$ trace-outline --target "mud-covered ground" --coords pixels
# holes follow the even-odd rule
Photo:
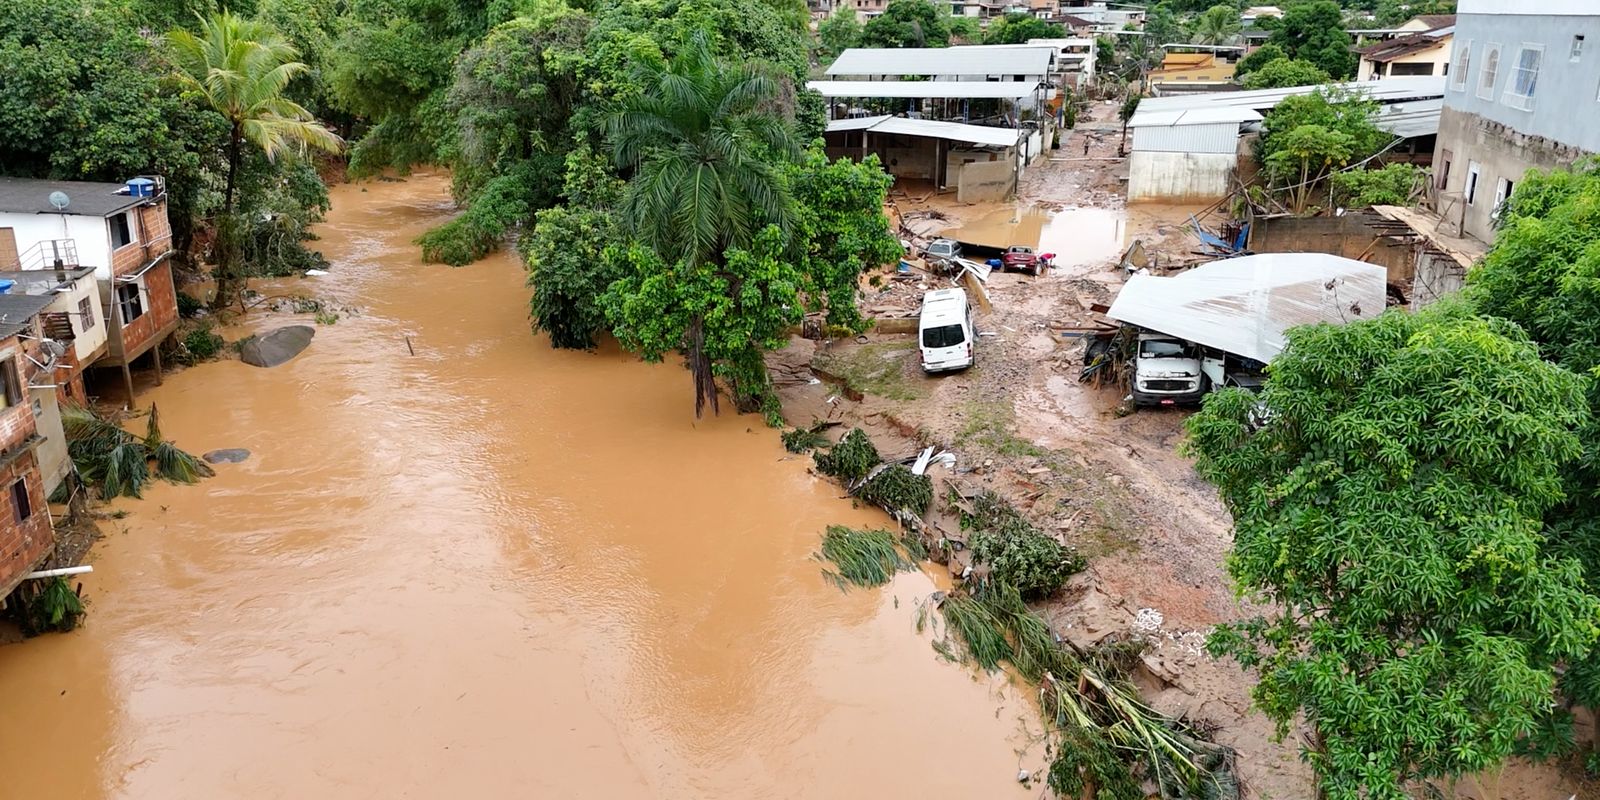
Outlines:
[[[1122,391],[1079,384],[1084,343],[1072,328],[1094,324],[1090,303],[1109,303],[1124,282],[1121,253],[1136,238],[1170,261],[1191,258],[1195,241],[1181,227],[1196,208],[1123,206],[1125,162],[1116,158],[1120,131],[1113,106],[1101,106],[1053,154],[1028,168],[1016,205],[961,206],[951,197],[910,190],[891,198],[906,225],[903,234],[1033,244],[1057,254],[1056,269],[1041,277],[995,272],[986,286],[994,310],[978,315],[977,365],[962,373],[927,377],[920,372],[914,333],[875,333],[852,340],[819,342],[797,339],[773,360],[792,425],[826,418],[864,427],[887,455],[903,455],[932,443],[958,452],[957,478],[999,491],[1039,524],[1090,556],[1089,568],[1041,608],[1061,634],[1082,645],[1113,637],[1140,637],[1150,642],[1139,679],[1152,706],[1167,714],[1187,718],[1238,752],[1238,771],[1251,798],[1310,797],[1310,771],[1296,755],[1297,734],[1275,743],[1271,723],[1250,708],[1250,678],[1233,663],[1216,661],[1203,654],[1204,634],[1213,626],[1254,612],[1236,599],[1223,565],[1231,543],[1231,523],[1216,494],[1180,452],[1186,409],[1153,409],[1119,417]],[[1567,798],[1585,791],[1552,769],[1513,765],[1502,784],[1505,797]],[[947,281],[915,273],[907,280],[885,276],[868,291],[866,306],[888,315],[914,308],[924,289]]]

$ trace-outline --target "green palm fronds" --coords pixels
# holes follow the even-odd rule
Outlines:
[[[144,437],[135,436],[113,421],[86,408],[68,405],[62,408],[63,428],[67,439],[69,455],[84,482],[97,488],[102,498],[123,496],[140,497],[151,476],[176,483],[190,484],[215,473],[209,466],[161,436],[157,409],[152,406]]]

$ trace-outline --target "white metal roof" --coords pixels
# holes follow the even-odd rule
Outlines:
[[[1402,138],[1409,138],[1434,134],[1438,132],[1443,103],[1442,99],[1418,100],[1384,106],[1374,121],[1377,127]]]
[[[1010,74],[1043,75],[1047,73],[1054,50],[1050,47],[980,46],[941,48],[851,48],[844,51],[826,71],[825,75],[928,75],[973,76]]]
[[[1258,111],[1245,107],[1226,107],[1179,109],[1168,111],[1145,112],[1142,107],[1129,122],[1129,127],[1196,125],[1222,123],[1244,123],[1260,121],[1264,118]]]
[[[823,97],[898,98],[976,98],[1019,99],[1029,97],[1037,91],[1037,84],[1013,81],[988,82],[984,81],[809,81],[806,88],[822,93]]]
[[[827,128],[829,132],[852,130],[869,130],[874,133],[900,134],[936,138],[992,146],[1016,146],[1020,135],[1020,129],[971,125],[959,123],[888,116],[837,120],[829,121]],[[860,124],[869,121],[873,124],[867,125]]]
[[[1286,97],[1311,93],[1323,86],[1304,86],[1262,90],[1198,93],[1146,98],[1139,103],[1138,113],[1179,110],[1195,108],[1239,106],[1263,112],[1274,107]],[[1411,99],[1443,98],[1446,78],[1442,76],[1408,76],[1373,81],[1332,84],[1328,88],[1339,88],[1349,91],[1359,90],[1380,103],[1396,102]]]
[[[1273,253],[1213,261],[1172,277],[1139,274],[1131,277],[1106,314],[1113,319],[1262,362],[1270,362],[1285,346],[1284,331],[1295,326],[1325,322],[1336,324],[1375,317],[1384,310],[1386,298],[1386,269],[1363,262],[1320,253]]]

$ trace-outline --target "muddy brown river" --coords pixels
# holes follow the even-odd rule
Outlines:
[[[646,365],[610,349],[597,354],[559,352],[528,332],[523,269],[508,253],[462,269],[419,263],[413,237],[450,214],[445,176],[337,187],[321,242],[334,274],[266,287],[314,292],[362,311],[324,326],[302,356],[270,371],[227,360],[190,369],[140,393],[140,404],[158,403],[165,433],[193,452],[243,446],[253,456],[197,486],[157,486],[141,500],[119,501],[84,582],[91,613],[81,629],[0,648],[0,796],[22,798],[778,798],[1034,796],[1016,785],[1017,769],[1042,766],[1023,728],[1034,712],[1003,680],[940,661],[914,625],[914,605],[935,588],[931,577],[912,572],[882,590],[838,592],[810,557],[826,524],[884,525],[884,517],[853,507],[781,448],[776,434],[751,415],[693,420],[690,379],[678,365]],[[263,313],[246,324],[262,330],[304,319]]]

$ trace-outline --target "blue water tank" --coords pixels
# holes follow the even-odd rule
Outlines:
[[[130,180],[126,183],[131,197],[150,197],[154,195],[155,182],[151,179],[139,177]]]
[[[7,294],[15,285],[15,281],[7,279],[0,279],[0,294]]]

